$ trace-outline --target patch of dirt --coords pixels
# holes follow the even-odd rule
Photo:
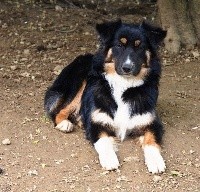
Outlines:
[[[85,138],[84,131],[78,128],[70,134],[64,134],[53,129],[53,125],[45,116],[43,108],[43,99],[46,88],[52,83],[61,69],[78,55],[88,52],[94,53],[97,48],[97,36],[95,30],[95,23],[108,19],[116,18],[121,16],[123,20],[128,22],[140,21],[144,17],[154,18],[156,9],[154,4],[147,4],[143,13],[141,8],[134,14],[134,10],[138,5],[132,1],[106,2],[93,10],[70,4],[66,6],[42,3],[31,4],[26,1],[13,1],[0,1],[0,88],[1,92],[0,99],[0,192],[59,192],[78,191],[82,192],[99,191],[137,191],[141,192],[156,191],[200,191],[200,152],[199,148],[200,138],[200,124],[199,120],[200,108],[200,93],[199,89],[200,75],[200,60],[198,50],[193,50],[189,53],[181,54],[175,58],[170,57],[164,50],[160,53],[163,60],[163,73],[160,85],[160,95],[158,105],[158,109],[165,126],[165,132],[162,153],[166,161],[167,169],[165,173],[160,175],[152,175],[148,173],[144,163],[142,151],[137,140],[128,139],[119,145],[119,158],[122,165],[119,170],[110,172],[101,169],[96,153],[90,144]],[[147,11],[147,6],[151,7],[151,12]],[[130,3],[134,5],[129,11]],[[111,11],[113,6],[115,11]]]

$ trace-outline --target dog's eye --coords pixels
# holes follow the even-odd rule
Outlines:
[[[120,42],[122,45],[126,45],[127,43],[127,39],[123,37],[124,38],[120,38]]]
[[[134,42],[134,46],[137,47],[141,44],[141,41],[139,40],[135,40]]]

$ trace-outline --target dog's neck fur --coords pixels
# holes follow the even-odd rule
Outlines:
[[[138,87],[144,84],[144,80],[143,79],[139,79],[135,77],[124,77],[120,75],[119,75],[115,72],[116,73],[108,74],[104,74],[104,75],[110,86],[114,95],[114,96],[116,100],[119,95],[120,97],[120,99],[124,91],[125,91],[129,88],[134,87]],[[117,100],[116,101],[117,103]]]

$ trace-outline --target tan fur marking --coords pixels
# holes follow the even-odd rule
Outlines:
[[[141,142],[142,146],[143,147],[146,145],[152,145],[160,149],[160,146],[156,143],[154,134],[152,132],[148,131],[144,134],[144,136],[142,140],[142,144]]]
[[[115,69],[115,64],[112,58],[112,49],[109,49],[106,57],[104,66],[104,70],[106,74],[112,74],[116,72]]]
[[[110,62],[112,63],[105,63],[104,70],[106,74],[112,74],[116,73],[115,66],[114,62]]]
[[[150,51],[146,51],[147,61],[147,65],[149,68],[150,64],[151,55]]]
[[[127,39],[124,37],[120,39],[120,41],[124,46],[127,42]]]
[[[139,40],[135,40],[134,44],[136,47],[140,45],[141,41]]]
[[[144,78],[148,75],[149,69],[150,68],[148,68],[150,64],[151,55],[149,51],[146,51],[147,60],[146,63],[142,64],[142,67],[139,74],[135,77],[138,79],[146,79]]]
[[[58,124],[63,121],[63,120],[68,119],[68,118],[71,113],[80,109],[80,102],[84,89],[86,85],[86,82],[84,81],[80,89],[72,101],[64,108],[56,115],[56,119],[55,120],[56,124]]]
[[[103,132],[99,134],[99,138],[108,137],[108,134],[105,132]]]
[[[145,78],[147,75],[149,71],[149,69],[145,67],[142,66],[142,67],[139,73],[136,77],[138,80],[145,79]]]
[[[112,62],[112,49],[109,49],[107,55],[105,59],[105,62],[109,62],[107,63]]]

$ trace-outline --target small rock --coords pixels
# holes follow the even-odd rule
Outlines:
[[[175,171],[171,171],[171,175],[174,176],[179,176],[181,173],[179,171],[173,170]]]
[[[2,26],[3,30],[4,29],[8,27],[7,23],[4,23]]]
[[[44,163],[43,163],[41,164],[42,168],[44,168],[48,165]]]
[[[37,170],[30,170],[28,173],[29,176],[37,176],[38,174]]]
[[[196,152],[193,150],[188,151],[191,153],[189,154],[192,154]]]
[[[63,68],[63,66],[59,65],[57,65],[54,69],[54,73],[55,75],[59,75]]]
[[[24,62],[28,60],[28,58],[21,58],[22,59],[20,61]]]
[[[137,162],[141,160],[137,157],[135,156],[128,156],[130,157],[125,157],[123,161],[126,162],[137,161]]]
[[[25,77],[30,77],[30,73],[26,72],[22,73],[21,72],[20,76]]]
[[[10,145],[11,143],[11,141],[7,138],[3,140],[2,143],[4,145]]]
[[[185,60],[186,63],[190,62],[190,60],[191,59],[187,58]]]
[[[162,177],[157,175],[154,175],[153,180],[154,182],[158,182],[158,181],[162,180]]]
[[[14,69],[15,71],[18,67],[14,65],[15,66],[10,66],[10,69],[14,71]]]
[[[199,57],[200,55],[198,51],[193,51],[192,53],[195,58]]]
[[[64,162],[64,160],[62,159],[58,160],[54,160],[57,165],[58,165]]]
[[[85,35],[90,35],[90,33],[89,32],[85,32]]]
[[[22,177],[21,173],[18,173],[17,177],[15,178],[20,179],[22,178]]]
[[[30,55],[30,50],[29,49],[25,49],[24,51],[24,55]]]
[[[85,51],[87,49],[85,47],[81,47],[80,49],[81,51]]]
[[[109,174],[109,171],[105,171],[101,173],[99,174],[101,175],[105,175]]]
[[[123,181],[128,182],[129,182],[128,178],[125,176],[121,176],[117,178],[116,181],[119,182]]]
[[[63,12],[64,9],[60,6],[56,5],[55,8],[55,10],[59,12]]]

